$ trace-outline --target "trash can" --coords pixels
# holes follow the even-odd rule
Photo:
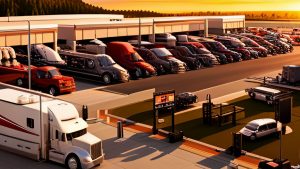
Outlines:
[[[123,132],[123,126],[122,121],[118,121],[117,124],[117,137],[119,138],[123,138],[124,137]]]

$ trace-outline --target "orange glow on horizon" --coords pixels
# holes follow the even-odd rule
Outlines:
[[[108,9],[121,10],[147,10],[159,12],[170,12],[175,13],[179,12],[216,11],[300,11],[300,0],[183,0],[185,1],[179,0],[83,0],[85,2]]]

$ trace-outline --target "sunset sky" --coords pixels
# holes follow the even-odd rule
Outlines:
[[[148,10],[162,12],[179,12],[202,11],[276,11],[281,10],[279,11],[287,10],[300,11],[300,0],[82,0],[85,2],[100,6],[104,8],[110,9],[143,10]]]

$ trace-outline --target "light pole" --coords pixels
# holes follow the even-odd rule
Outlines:
[[[31,39],[30,35],[31,33],[30,22],[31,21],[27,20],[28,24],[28,44],[27,48],[28,60],[28,87],[30,91],[31,89]]]

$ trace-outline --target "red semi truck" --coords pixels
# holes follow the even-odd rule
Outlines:
[[[143,77],[152,76],[156,74],[156,72],[155,68],[148,63],[145,62],[139,54],[135,51],[133,46],[127,42],[112,42],[108,44],[107,49],[107,54],[111,56],[116,62],[124,68],[127,69],[131,77],[138,78]]]

